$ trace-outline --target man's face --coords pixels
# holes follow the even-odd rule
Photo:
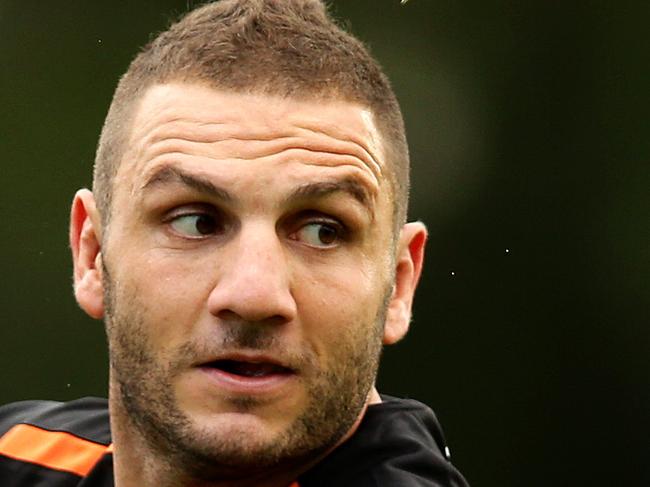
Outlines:
[[[112,213],[102,248],[104,290],[111,362],[111,395],[138,431],[155,447],[194,461],[233,467],[270,465],[292,457],[315,456],[337,443],[360,416],[375,378],[383,334],[385,312],[393,290],[392,204],[381,141],[370,113],[357,105],[341,102],[300,101],[262,96],[229,94],[191,83],[155,86],[144,96],[135,118],[129,149],[115,179]]]

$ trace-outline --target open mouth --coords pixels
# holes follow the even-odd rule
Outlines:
[[[290,369],[277,364],[261,362],[259,363],[234,360],[217,360],[206,364],[203,366],[210,368],[219,370],[235,376],[250,378],[261,378],[280,375],[289,375],[295,372]]]

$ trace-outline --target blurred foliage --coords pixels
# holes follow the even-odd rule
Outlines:
[[[441,418],[457,464],[474,486],[649,485],[650,336],[648,327],[650,102],[650,2],[561,2],[540,0],[487,2],[358,0],[331,2],[333,11],[365,42],[384,65],[402,102],[411,146],[413,170],[412,217],[426,221],[431,234],[424,277],[418,296],[411,333],[403,343],[386,351],[379,384],[384,392],[415,397],[431,404]],[[107,363],[102,325],[83,316],[71,295],[67,232],[68,207],[76,188],[90,185],[95,143],[116,82],[139,46],[195,2],[152,0],[107,2],[8,0],[0,1],[0,121],[2,252],[1,402],[30,398],[64,399],[105,394]]]

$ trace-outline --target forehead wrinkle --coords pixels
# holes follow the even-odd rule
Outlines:
[[[199,143],[185,138],[175,137],[160,141],[147,149],[147,162],[152,162],[161,157],[177,155],[182,156],[191,156],[205,158],[215,162],[224,161],[263,161],[270,158],[276,157],[308,163],[308,159],[315,159],[314,163],[328,166],[349,165],[356,166],[360,169],[368,167],[357,156],[341,151],[329,150],[324,147],[320,148],[309,148],[302,144],[291,144],[289,140],[284,143],[272,143],[266,144],[260,149],[248,151],[244,148],[240,150],[230,147],[222,155],[213,151],[220,142],[208,143]],[[373,179],[377,180],[374,173],[372,173]]]
[[[378,154],[379,148],[375,149],[366,144],[363,138],[348,134],[342,134],[339,127],[329,126],[325,128],[317,123],[313,125],[304,123],[296,123],[295,126],[303,131],[307,131],[312,133],[321,134],[329,139],[333,139],[341,143],[345,143],[347,147],[352,146],[355,150],[357,157],[365,163],[375,176],[379,180],[383,173],[380,155]],[[373,136],[371,138],[372,142],[376,143]]]
[[[292,137],[286,134],[287,130],[271,130],[267,127],[261,130],[256,130],[251,126],[242,125],[239,121],[208,121],[184,117],[175,117],[169,120],[154,122],[154,127],[146,133],[145,141],[151,144],[170,138],[180,138],[192,141],[210,143],[224,140],[265,141],[279,140]],[[185,132],[186,136],[177,136],[178,132]],[[247,137],[246,132],[255,134]]]
[[[163,112],[171,112],[169,117],[150,117],[143,128],[132,135],[140,140],[141,152],[146,151],[150,147],[176,139],[190,143],[199,143],[212,144],[240,142],[246,143],[255,142],[271,142],[270,148],[261,150],[261,156],[269,155],[275,151],[292,148],[302,148],[309,150],[335,154],[347,154],[357,157],[379,180],[382,174],[382,164],[376,151],[360,137],[355,137],[353,133],[343,133],[335,127],[321,128],[318,123],[314,125],[288,120],[289,126],[280,130],[274,129],[267,124],[261,124],[257,127],[242,125],[239,120],[228,120],[229,117],[224,117],[225,121],[199,119],[189,116],[177,116],[170,108],[161,110]],[[242,159],[255,158],[243,156]],[[305,138],[305,132],[310,135]]]
[[[376,160],[377,156],[359,139],[352,137],[345,137],[330,134],[326,131],[298,125],[294,125],[282,130],[273,130],[267,126],[255,128],[237,123],[223,122],[208,122],[177,117],[168,122],[163,122],[149,132],[145,137],[145,144],[152,145],[170,139],[184,140],[189,142],[206,143],[215,143],[232,141],[251,142],[268,142],[281,144],[285,142],[288,146],[303,147],[307,149],[320,149],[324,152],[328,152],[355,155],[370,166],[374,165],[380,174],[382,169]],[[197,130],[197,127],[209,129],[207,131]],[[305,137],[304,132],[308,132],[311,136]]]
[[[213,142],[197,142],[193,139],[176,136],[162,139],[147,147],[142,147],[140,164],[151,165],[156,163],[159,159],[189,157],[205,158],[205,163],[208,164],[228,161],[263,162],[267,159],[277,159],[281,161],[299,162],[309,165],[320,165],[329,167],[350,166],[367,173],[373,181],[374,185],[379,185],[376,175],[369,169],[367,164],[355,154],[351,154],[346,150],[317,142],[305,141],[301,138],[289,136],[278,139],[264,140],[250,148],[250,143],[258,140],[251,138],[239,140],[225,140]],[[247,142],[239,147],[237,142]],[[219,147],[223,147],[223,153],[219,153]]]

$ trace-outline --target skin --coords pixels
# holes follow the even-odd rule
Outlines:
[[[109,228],[103,228],[91,191],[79,190],[73,203],[70,229],[76,299],[89,316],[106,320],[111,364],[109,401],[114,444],[116,486],[285,486],[355,432],[368,404],[380,401],[374,385],[381,346],[401,340],[409,326],[412,299],[421,271],[426,232],[422,223],[407,223],[395,239],[392,220],[393,204],[382,140],[369,111],[356,104],[333,101],[307,101],[221,92],[198,84],[172,83],[152,87],[142,99],[134,121],[128,149],[116,176]],[[279,364],[291,371],[267,381],[228,379],[205,364],[222,358]]]

